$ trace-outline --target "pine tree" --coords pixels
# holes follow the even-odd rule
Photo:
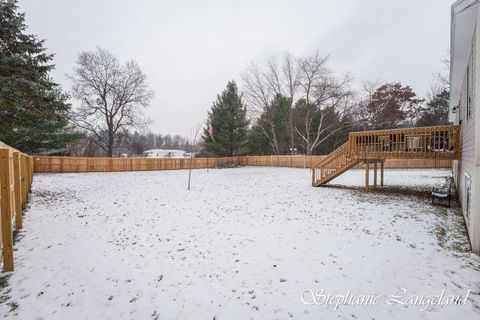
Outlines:
[[[248,132],[248,141],[246,146],[247,154],[252,155],[270,155],[274,153],[270,144],[267,137],[263,132],[259,125],[255,123]]]
[[[444,89],[435,95],[428,101],[427,105],[416,125],[419,127],[424,126],[429,126],[442,125],[449,124],[449,91],[446,89]]]
[[[271,102],[264,108],[262,113],[257,120],[256,125],[261,129],[275,154],[288,154],[290,145],[289,144],[289,118],[291,102],[290,98],[277,94]]]
[[[69,121],[68,117],[71,106],[67,102],[67,95],[63,93],[60,87],[50,79],[49,72],[55,67],[51,62],[54,55],[46,53],[43,40],[38,40],[36,36],[26,34],[25,15],[18,12],[17,0],[0,0],[0,140],[26,153],[34,153],[57,152],[79,136],[68,130]]]
[[[219,156],[236,156],[244,152],[247,139],[248,121],[246,115],[246,108],[243,103],[235,82],[230,80],[222,94],[217,96],[217,100],[213,104],[208,114],[208,121],[207,126],[204,130],[203,136],[204,146],[205,150]],[[209,123],[213,128],[213,135],[211,136],[208,129]]]

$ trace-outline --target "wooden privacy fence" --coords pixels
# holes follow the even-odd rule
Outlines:
[[[54,157],[42,156],[34,157],[34,172],[106,172],[129,171],[165,170],[188,169],[191,167],[195,169],[212,168],[232,163],[244,166],[260,166],[310,168],[326,156],[310,156],[297,155],[293,156],[247,156],[215,158],[176,159],[170,158],[98,158],[76,157]],[[384,168],[451,168],[452,164],[451,160],[441,159],[386,159]],[[364,163],[357,165],[357,168],[364,168]]]
[[[3,262],[3,270],[6,272],[14,270],[13,247],[13,230],[22,228],[23,211],[26,205],[29,191],[32,183],[33,173],[33,158],[14,149],[5,144],[0,142],[0,202],[1,204],[0,209],[1,251],[0,262]]]
[[[13,271],[14,267],[13,252],[13,230],[22,228],[23,211],[25,207],[32,182],[33,172],[105,172],[128,171],[165,170],[214,168],[220,166],[234,164],[246,166],[263,166],[309,168],[323,159],[326,156],[249,156],[214,158],[177,159],[167,158],[98,158],[76,157],[53,157],[43,156],[31,157],[0,142],[0,200],[1,204],[0,229],[1,252],[0,259],[4,267],[4,271]],[[451,168],[452,162],[447,159],[385,159],[385,168]],[[365,167],[361,163],[358,168]]]
[[[188,169],[191,167],[195,169],[204,168],[214,168],[218,166],[232,163],[239,164],[239,157],[207,158],[196,158],[192,159],[188,158],[177,159],[173,158],[99,158],[77,157],[59,157],[39,156],[34,158],[34,168],[35,172],[106,172],[129,171],[169,170],[184,169]]]
[[[293,155],[295,156],[287,155],[282,155],[280,156],[245,156],[241,157],[240,164],[246,166],[265,166],[282,167],[309,168],[315,163],[321,160],[325,156],[315,156]]]

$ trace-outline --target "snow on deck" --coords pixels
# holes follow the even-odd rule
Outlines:
[[[335,180],[331,184],[344,184],[349,187],[311,188],[309,170],[280,168],[242,168],[215,170],[195,170],[192,174],[192,191],[186,191],[188,171],[60,174],[40,174],[35,176],[30,206],[25,216],[24,227],[15,246],[15,271],[0,294],[0,315],[21,319],[365,319],[473,319],[478,316],[480,301],[480,258],[470,253],[459,209],[431,205],[428,193],[432,186],[445,184],[449,170],[385,170],[385,190],[377,193],[363,191],[364,170],[351,170]],[[313,300],[306,290],[335,295],[377,295],[387,297],[406,289],[404,301],[413,296],[424,295],[465,295],[471,291],[465,304],[440,306],[411,305],[389,304],[383,298],[377,305],[340,305],[304,304],[301,298],[302,292],[307,303]]]

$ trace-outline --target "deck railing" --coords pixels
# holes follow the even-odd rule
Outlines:
[[[452,160],[460,158],[460,126],[456,125],[410,128],[356,132],[349,133],[349,143],[351,152],[357,157],[366,159],[371,158],[376,158],[417,159],[421,158],[450,159]]]

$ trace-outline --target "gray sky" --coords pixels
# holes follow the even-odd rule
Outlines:
[[[358,83],[363,80],[399,81],[411,85],[421,98],[428,91],[435,72],[443,68],[441,60],[446,57],[449,45],[450,13],[451,0],[351,0],[241,1],[154,1],[88,0],[76,1],[54,0],[20,0],[20,9],[25,12],[29,31],[46,40],[46,48],[55,54],[56,69],[52,76],[68,91],[71,85],[64,75],[71,71],[79,51],[92,50],[99,46],[109,50],[122,61],[132,58],[138,62],[146,74],[155,96],[146,114],[153,120],[152,132],[190,135],[195,125],[206,118],[207,111],[219,92],[224,89],[228,80],[235,79],[241,87],[240,75],[250,61],[262,61],[287,50],[296,55],[310,54],[317,50],[322,54],[330,54],[329,66],[337,73],[350,72]]]

